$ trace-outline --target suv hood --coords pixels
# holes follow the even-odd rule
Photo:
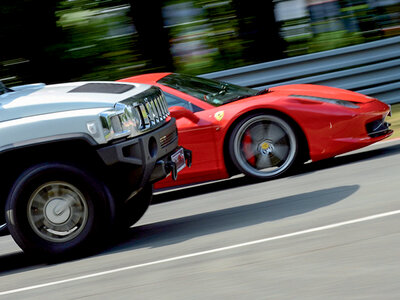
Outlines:
[[[89,109],[94,108],[112,108],[116,103],[138,94],[150,88],[150,85],[140,84],[96,81],[98,82],[77,82],[51,85],[39,84],[35,84],[13,87],[11,92],[0,95],[0,122],[37,115],[73,110]]]

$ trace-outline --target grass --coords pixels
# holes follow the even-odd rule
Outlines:
[[[395,131],[394,132],[390,139],[396,138],[400,138],[400,103],[398,103],[392,105],[392,116],[387,118],[387,122],[391,123],[391,127],[390,128]]]

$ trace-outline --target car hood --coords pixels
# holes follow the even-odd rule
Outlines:
[[[306,96],[317,97],[342,100],[357,103],[367,103],[375,100],[376,99],[362,94],[343,89],[325,86],[316,85],[308,84],[296,84],[294,85],[286,85],[274,87],[270,88],[269,91],[282,93],[288,96]]]
[[[51,85],[39,84],[35,84],[13,87],[13,91],[0,95],[0,122],[20,118],[43,114],[74,110],[97,108],[112,108],[116,103],[149,89],[151,85],[142,84],[107,82],[77,82]]]

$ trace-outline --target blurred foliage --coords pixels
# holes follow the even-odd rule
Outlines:
[[[142,65],[139,59],[139,55],[134,46],[137,41],[131,18],[126,14],[129,10],[129,6],[121,2],[119,6],[115,1],[107,1],[109,6],[105,5],[104,1],[74,0],[60,1],[57,12],[59,19],[57,25],[63,30],[65,37],[60,45],[60,59],[75,67],[69,69],[72,74],[71,80],[112,80],[131,75],[131,69],[140,68]],[[87,71],[82,73],[82,69]],[[74,72],[76,70],[81,72]]]
[[[312,22],[306,6],[293,17],[286,13],[281,5],[292,5],[293,0],[277,0],[273,3],[267,1],[269,6],[261,6],[260,2],[249,0],[164,0],[162,6],[164,28],[168,33],[171,53],[173,57],[174,71],[193,74],[201,74],[246,65],[278,58],[275,53],[268,53],[264,56],[260,56],[260,51],[277,48],[278,44],[274,39],[274,30],[283,42],[280,57],[288,57],[333,49],[375,40],[400,34],[400,5],[398,0],[388,0],[383,4],[382,0],[339,0],[340,15]],[[45,0],[41,1],[29,0],[2,0],[0,11],[0,38],[3,42],[0,51],[0,79],[10,86],[35,81],[55,82],[79,80],[113,80],[156,70],[139,46],[140,38],[132,18],[131,1],[117,0]],[[275,14],[280,16],[275,28],[268,28],[267,23],[261,21],[265,8],[275,6]],[[243,6],[247,1],[247,11],[245,15],[238,4]],[[259,35],[251,35],[257,30]],[[299,0],[295,3],[306,3]]]
[[[282,33],[289,44],[287,51],[288,56],[293,56],[329,50],[376,40],[393,36],[400,35],[400,1],[396,0],[392,1],[373,1],[351,0],[339,0],[340,14],[338,17],[330,18],[313,24],[308,16],[302,17],[297,19],[284,21],[282,25]],[[333,27],[335,30],[322,30],[322,32],[314,33],[312,29],[318,26],[321,27]],[[299,32],[290,32],[295,26],[304,28]],[[392,3],[388,5],[380,5],[379,2]]]
[[[242,53],[244,41],[239,38],[238,33],[238,22],[234,11],[229,1],[222,2],[210,0],[186,1],[177,1],[166,1],[164,9],[167,26],[171,39],[171,51],[174,56],[176,71],[184,73],[199,74],[236,67],[245,63]]]

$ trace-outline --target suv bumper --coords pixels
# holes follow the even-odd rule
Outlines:
[[[175,119],[171,119],[168,123],[161,127],[138,137],[105,146],[97,150],[100,157],[107,166],[113,166],[119,164],[131,165],[133,168],[141,168],[141,178],[137,178],[138,185],[143,186],[148,182],[155,182],[164,178],[172,172],[174,177],[174,163],[171,159],[171,155],[175,152],[178,147],[178,136],[176,126]],[[191,162],[191,152],[185,149],[184,154],[189,166]]]
[[[180,170],[177,165],[177,164],[172,158],[173,155],[178,152],[180,148],[182,148],[184,157],[182,158],[184,165],[190,167],[192,162],[192,151],[180,147],[174,153],[163,158],[157,161],[154,169],[149,180],[153,183],[162,179],[166,177],[171,173],[173,180],[177,180],[178,173]]]

